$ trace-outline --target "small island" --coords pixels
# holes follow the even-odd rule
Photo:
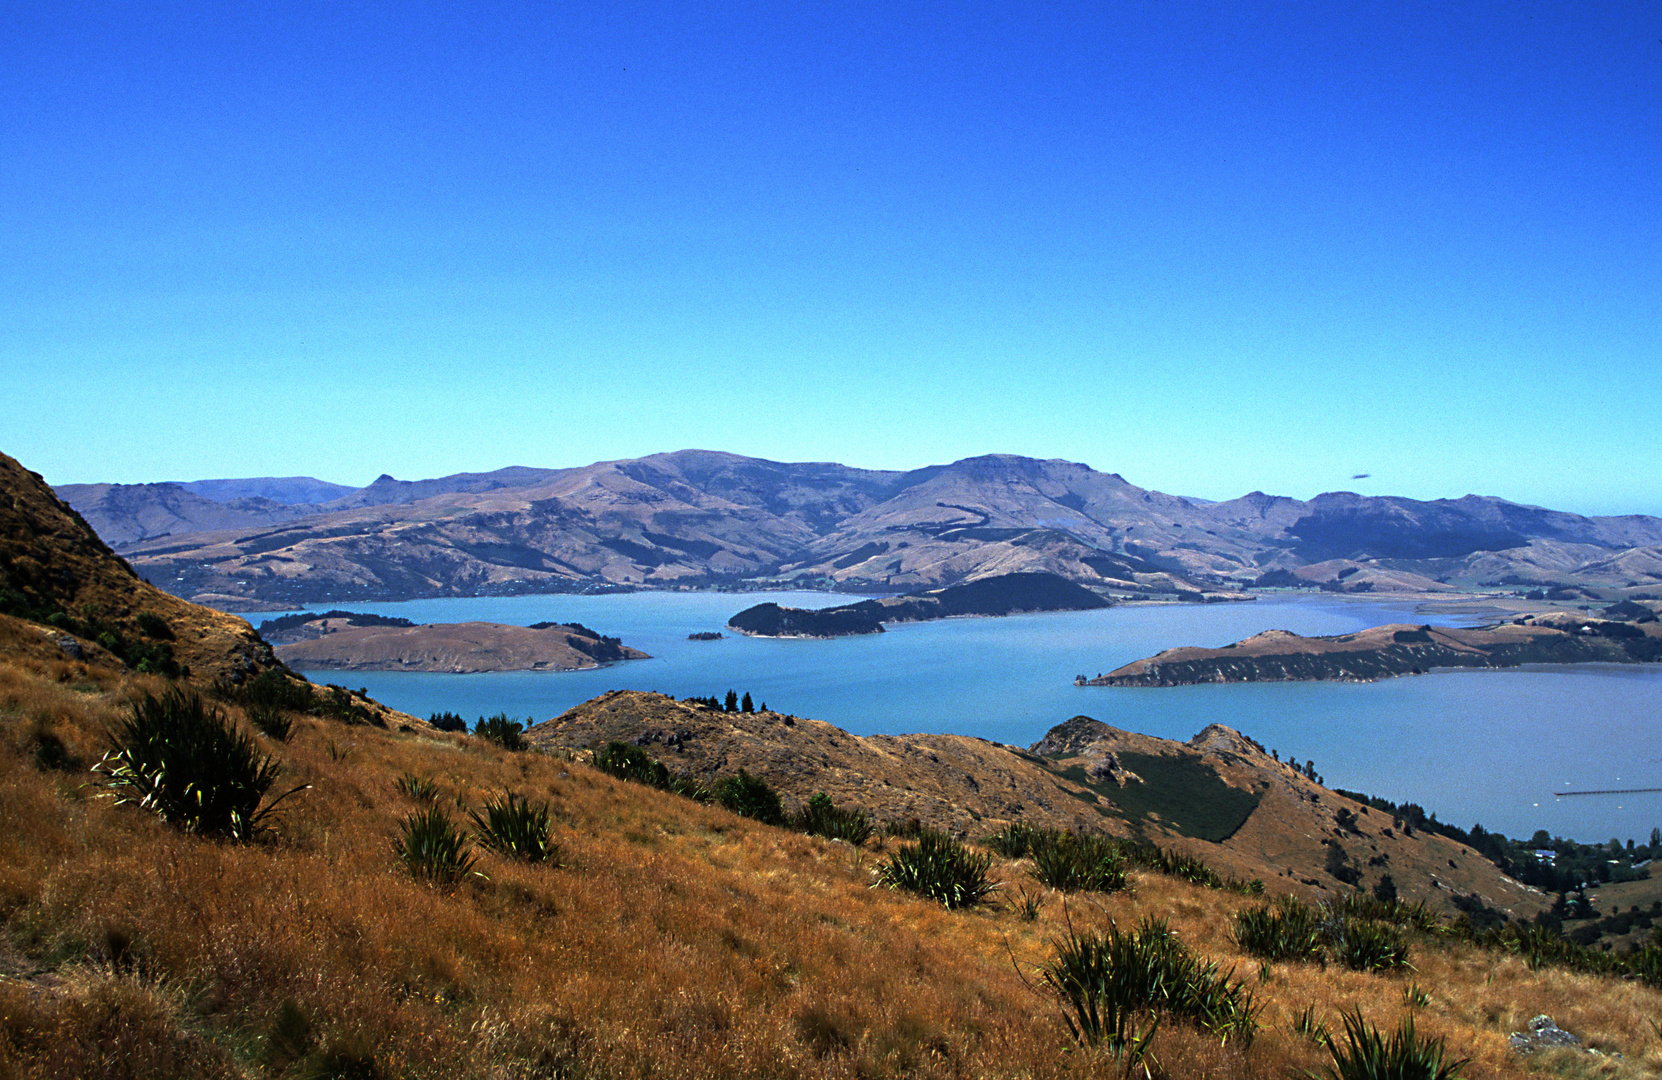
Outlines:
[[[1093,591],[1058,575],[1042,572],[1020,572],[978,579],[958,585],[822,609],[800,609],[765,603],[743,610],[728,620],[730,629],[752,636],[826,638],[883,632],[883,624],[966,616],[996,617],[1019,613],[1086,610],[1108,607],[1110,602]]]
[[[405,619],[333,611],[320,615],[299,614],[263,623],[259,631],[275,643],[278,658],[299,670],[393,671],[464,673],[519,671],[559,672],[591,669],[618,661],[649,658],[646,654],[579,624],[538,623],[529,628],[485,622],[416,625]]]
[[[1393,624],[1337,636],[1305,637],[1285,630],[1269,630],[1221,648],[1180,647],[1163,651],[1093,678],[1077,677],[1077,686],[1155,687],[1256,681],[1366,681],[1422,673],[1439,668],[1506,668],[1529,664],[1638,663],[1662,660],[1662,625],[1653,620],[1642,623],[1552,613],[1474,628],[1449,628]]]
[[[687,634],[687,640],[692,641],[709,641],[724,640],[724,634],[714,631],[701,631]]]

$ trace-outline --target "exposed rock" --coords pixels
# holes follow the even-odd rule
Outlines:
[[[1526,1032],[1513,1032],[1508,1037],[1511,1049],[1521,1055],[1528,1055],[1541,1050],[1562,1047],[1580,1048],[1583,1044],[1578,1037],[1558,1027],[1551,1017],[1543,1014],[1530,1019]]]

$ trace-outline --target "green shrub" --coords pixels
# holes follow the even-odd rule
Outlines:
[[[863,844],[875,830],[870,817],[862,808],[838,808],[824,792],[818,792],[791,819],[791,826],[805,833],[848,842],[857,846]]]
[[[1324,1069],[1325,1076],[1331,1080],[1455,1080],[1470,1059],[1447,1060],[1444,1039],[1421,1039],[1416,1036],[1412,1012],[1404,1015],[1395,1033],[1386,1038],[1363,1020],[1358,1009],[1343,1015],[1345,1034],[1344,1046],[1334,1039],[1327,1040],[1333,1064]]]
[[[1070,925],[1067,937],[1056,943],[1056,956],[1041,969],[1042,980],[1060,998],[1065,1022],[1078,1041],[1091,1046],[1104,1045],[1113,1050],[1134,1049],[1147,1042],[1161,1016],[1168,1014],[1196,1024],[1221,1040],[1235,1039],[1249,1045],[1257,1027],[1252,997],[1241,981],[1231,981],[1233,971],[1220,974],[1215,962],[1199,960],[1180,943],[1163,920],[1145,919],[1134,932],[1122,932],[1114,925],[1099,933],[1077,933]]]
[[[546,802],[533,805],[515,794],[508,793],[484,803],[483,812],[473,810],[470,814],[477,839],[485,847],[505,857],[533,863],[549,860],[557,851],[550,839],[549,808]]]
[[[1408,946],[1399,929],[1388,924],[1358,920],[1349,920],[1333,944],[1334,959],[1353,970],[1368,972],[1394,970],[1410,967]]]
[[[1011,822],[985,839],[985,845],[1004,858],[1015,859],[1023,858],[1030,854],[1036,844],[1040,843],[1047,830],[1041,830],[1022,822]]]
[[[670,775],[666,767],[652,758],[638,747],[619,741],[613,741],[597,752],[594,761],[596,768],[617,778],[659,788],[666,788],[670,781]]]
[[[452,884],[472,870],[477,860],[466,837],[441,807],[431,806],[408,815],[402,822],[400,837],[393,843],[394,853],[414,876],[438,884]]]
[[[939,833],[926,833],[915,843],[902,847],[878,868],[876,883],[887,888],[908,891],[936,900],[950,909],[972,906],[982,901],[999,886],[989,880],[990,855],[972,851],[960,842]]]
[[[269,669],[260,673],[238,688],[222,686],[223,695],[248,707],[262,707],[306,714],[317,713],[312,685],[279,669]]]
[[[511,719],[503,712],[488,718],[481,717],[476,723],[472,734],[497,743],[507,750],[514,751],[524,750],[527,745],[523,737],[525,725]]]
[[[779,795],[763,778],[754,776],[741,768],[736,776],[723,778],[714,789],[715,801],[730,811],[769,825],[783,825],[785,820],[782,801]]]
[[[417,802],[435,803],[439,795],[438,785],[431,779],[407,772],[396,781],[395,786],[398,792]]]
[[[246,710],[249,721],[263,734],[280,743],[287,743],[292,733],[292,718],[280,708],[262,705],[251,705]]]
[[[1241,910],[1235,917],[1233,930],[1237,943],[1250,955],[1272,961],[1312,961],[1320,958],[1323,950],[1322,919],[1315,909],[1295,898],[1285,898],[1273,905],[1261,905]]]
[[[1079,834],[1045,832],[1031,852],[1034,860],[1034,876],[1045,886],[1068,891],[1114,892],[1127,887],[1126,860],[1119,844],[1109,838],[1094,834]]]
[[[430,725],[435,729],[442,732],[465,733],[468,727],[466,721],[459,715],[453,712],[446,711],[431,714],[429,720]]]
[[[93,768],[106,775],[120,802],[130,802],[153,811],[186,831],[244,841],[255,837],[280,801],[310,785],[299,785],[262,807],[261,803],[280,772],[280,765],[260,753],[252,737],[235,729],[219,710],[207,707],[198,694],[171,690],[158,699],[148,693],[130,705],[131,712],[114,734],[115,747]]]
[[[136,617],[136,623],[141,633],[150,638],[158,640],[174,640],[175,635],[166,621],[152,612],[147,611],[139,613]]]

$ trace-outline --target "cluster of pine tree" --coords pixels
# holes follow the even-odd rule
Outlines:
[[[723,699],[719,699],[714,696],[694,696],[681,699],[685,703],[727,713],[745,713],[768,712],[766,702],[762,703],[758,710],[748,690],[741,698],[736,691],[729,689]]]

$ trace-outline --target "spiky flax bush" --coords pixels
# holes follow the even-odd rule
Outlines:
[[[402,823],[400,837],[394,841],[394,852],[414,876],[438,884],[452,884],[471,871],[477,860],[471,845],[462,831],[441,807],[432,806],[408,815]]]
[[[1030,850],[1034,861],[1033,876],[1047,887],[1068,891],[1114,892],[1127,887],[1126,860],[1119,844],[1109,838],[1094,834],[1044,833]]]
[[[534,804],[513,793],[506,793],[500,797],[486,801],[482,809],[469,812],[478,841],[486,848],[506,857],[528,862],[544,862],[554,857],[556,849],[550,839],[549,808],[546,802]]]
[[[864,843],[874,831],[874,826],[868,813],[860,808],[845,808],[836,806],[828,795],[819,791],[792,818],[790,824],[802,832],[827,838],[842,840],[858,846]]]
[[[1313,961],[1321,957],[1323,948],[1322,920],[1314,908],[1294,898],[1286,898],[1273,905],[1263,904],[1241,910],[1234,918],[1234,936],[1244,951],[1253,956],[1272,961]]]
[[[281,771],[279,764],[261,753],[252,737],[236,729],[219,709],[207,706],[199,695],[172,689],[159,698],[147,693],[131,703],[129,714],[114,733],[115,746],[94,768],[103,774],[119,802],[129,802],[158,813],[165,820],[193,833],[248,840],[257,835],[279,802],[309,785],[300,785],[262,807],[262,802]]]
[[[938,833],[924,833],[916,843],[902,847],[877,869],[877,884],[888,888],[909,891],[936,900],[949,909],[971,906],[981,902],[999,886],[989,880],[990,855],[972,851],[960,842]]]
[[[1343,1045],[1336,1038],[1328,1041],[1332,1064],[1323,1070],[1328,1080],[1452,1080],[1460,1076],[1469,1059],[1448,1060],[1443,1039],[1422,1039],[1416,1036],[1413,1013],[1406,1013],[1393,1034],[1385,1036],[1363,1020],[1358,1007],[1343,1015],[1345,1034]]]
[[[1055,958],[1041,969],[1042,981],[1058,995],[1069,1030],[1083,1043],[1118,1049],[1144,1042],[1161,1016],[1170,1015],[1191,1022],[1220,1039],[1250,1044],[1257,1027],[1252,995],[1228,972],[1220,973],[1215,962],[1198,960],[1176,937],[1164,920],[1145,919],[1135,931],[1123,932],[1112,924],[1100,933],[1075,932],[1070,925],[1067,937],[1057,942]]]

